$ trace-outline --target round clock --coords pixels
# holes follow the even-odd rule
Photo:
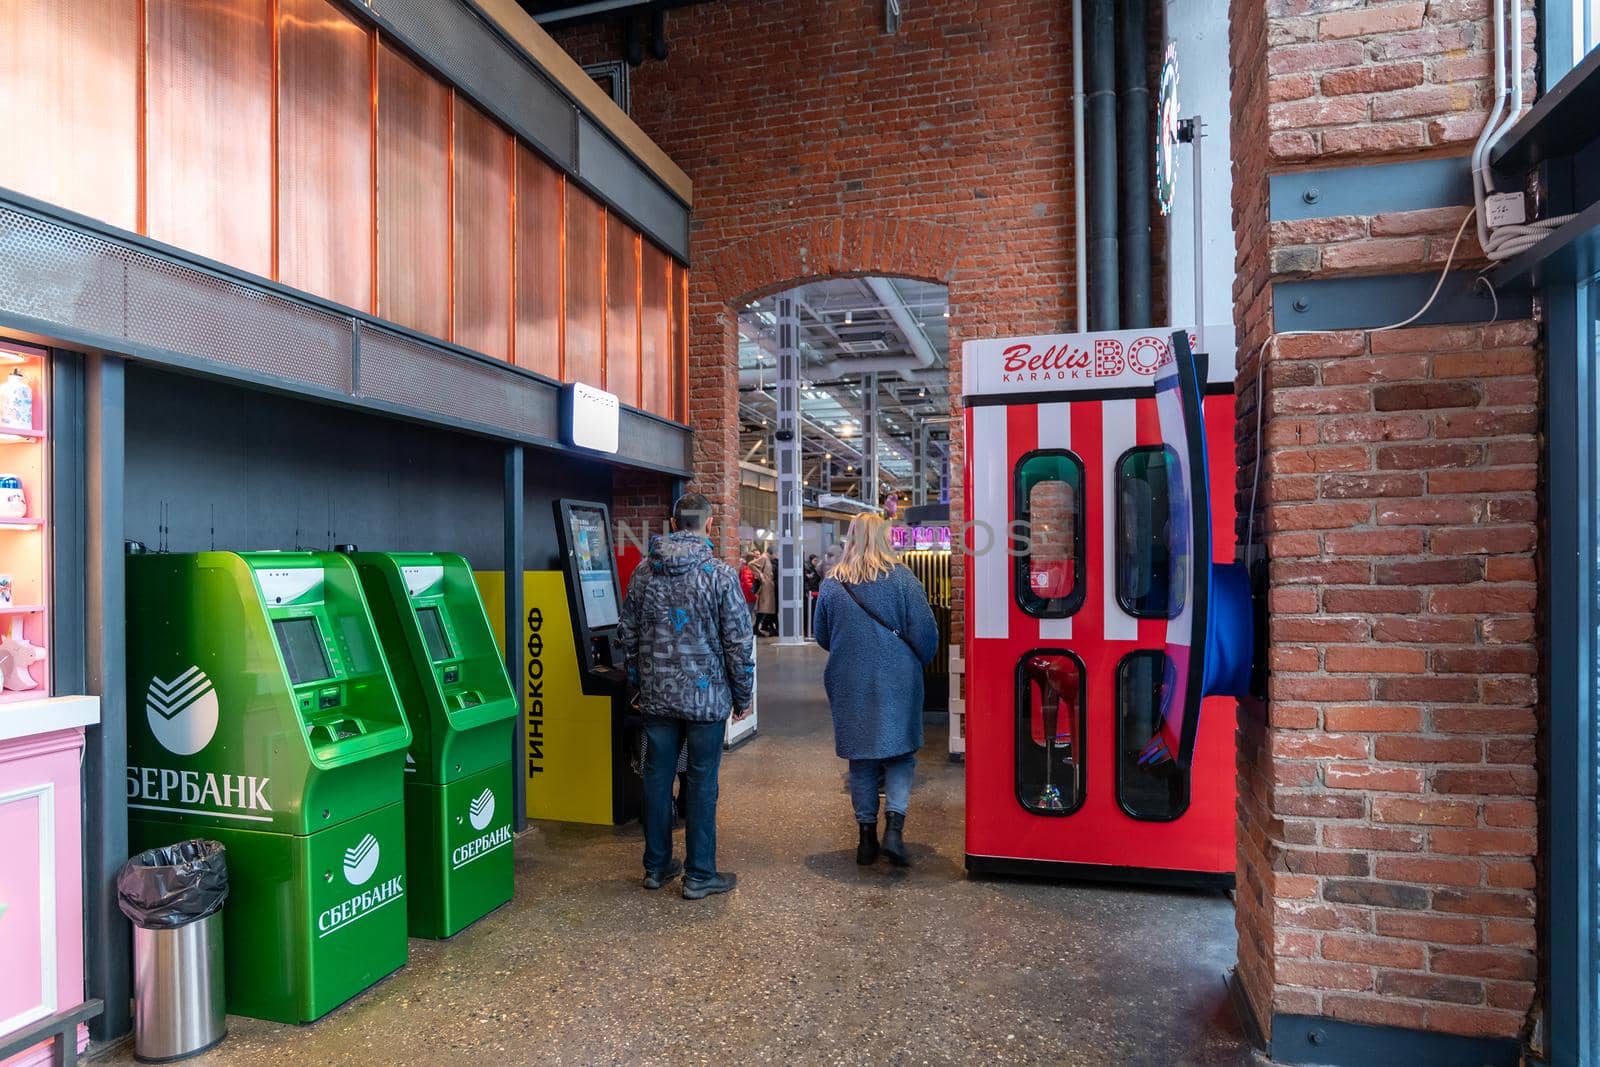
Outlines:
[[[1168,42],[1160,74],[1155,155],[1155,180],[1158,203],[1162,215],[1170,215],[1173,205],[1177,180],[1177,146],[1180,140],[1180,107],[1178,97],[1178,72],[1176,42]]]

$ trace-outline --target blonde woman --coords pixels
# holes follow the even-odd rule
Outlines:
[[[889,525],[877,514],[862,514],[851,521],[840,560],[821,586],[814,618],[814,636],[829,656],[824,679],[834,723],[837,755],[849,761],[850,791],[859,833],[857,863],[865,865],[876,861],[880,848],[877,832],[880,785],[885,793],[887,813],[881,851],[897,866],[910,864],[902,835],[918,750],[923,742],[923,669],[937,651],[938,629],[922,585],[911,571],[899,563],[890,543]]]

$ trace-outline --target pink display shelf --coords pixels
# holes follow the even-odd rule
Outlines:
[[[41,1019],[75,1006],[84,999],[81,804],[80,762],[85,726],[98,721],[98,701],[90,696],[36,700],[0,709],[0,851],[7,859],[0,867],[0,1003],[0,1038]],[[1,1067],[24,1067],[54,1062],[48,1041],[8,1059]],[[78,1031],[79,1051],[87,1045],[87,1029]]]
[[[0,706],[49,696],[51,691],[48,643],[51,605],[49,424],[49,367],[47,350],[0,338],[0,387],[17,373],[32,391],[31,423],[25,426],[6,421],[9,415],[0,404],[0,476],[18,480],[27,507],[24,514],[0,514],[0,642],[7,638],[21,639],[44,650],[44,658],[29,667],[29,674],[38,683],[30,688],[0,687]],[[0,511],[4,511],[9,490],[0,487]],[[0,686],[5,672],[0,668]]]

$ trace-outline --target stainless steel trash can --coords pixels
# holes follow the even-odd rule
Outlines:
[[[192,839],[146,850],[126,860],[117,873],[117,904],[133,924],[135,1056],[146,1062],[172,1062],[201,1052],[218,1044],[226,1035],[224,953],[222,912],[229,891],[225,847],[214,840]]]
[[[218,1044],[226,1035],[222,913],[218,911],[202,919],[179,927],[151,929],[135,926],[133,932],[135,1056],[146,1062],[166,1062],[196,1054]]]

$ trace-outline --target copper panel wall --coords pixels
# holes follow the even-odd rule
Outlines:
[[[5,0],[0,5],[0,130],[5,131],[5,149],[0,152],[0,185],[131,230],[138,226],[138,93],[142,30],[138,4],[127,0]]]
[[[563,175],[520,144],[517,149],[515,256],[516,305],[515,360],[519,366],[559,379],[562,375],[562,291]]]
[[[374,311],[373,235],[375,222],[371,35],[327,0],[279,0],[278,175],[278,278],[288,284],[365,311]]]
[[[639,233],[615,216],[608,216],[606,227],[607,266],[606,271],[606,338],[605,389],[616,394],[623,403],[637,405],[639,398]]]
[[[398,323],[447,340],[450,332],[451,250],[450,149],[450,91],[388,45],[380,43],[378,67],[378,315]]]
[[[510,360],[512,321],[512,236],[513,136],[458,94],[454,103],[454,342],[502,360]]]
[[[272,0],[147,0],[146,109],[146,231],[150,236],[265,276],[272,272],[273,202],[272,142],[273,92]]]
[[[568,182],[566,194],[565,281],[565,346],[564,379],[603,387],[605,328],[604,270],[606,265],[605,232],[605,212],[602,205]]]
[[[675,262],[672,266],[672,297],[673,301],[672,320],[672,384],[673,388],[670,417],[682,422],[687,422],[688,414],[688,283],[687,270]]]
[[[672,265],[668,256],[649,241],[641,242],[640,273],[640,351],[642,386],[639,406],[655,414],[672,418],[672,304],[671,293]]]

